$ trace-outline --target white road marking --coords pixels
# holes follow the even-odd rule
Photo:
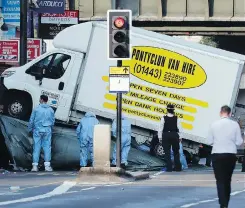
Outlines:
[[[106,184],[105,186],[109,187],[114,186],[119,186],[124,184]]]
[[[165,171],[160,171],[154,174],[153,175],[153,176],[157,176],[163,173]]]
[[[213,202],[218,200],[218,198],[215,198],[213,199],[200,201],[195,203],[192,203],[181,206],[181,208],[187,208],[192,207],[197,205],[206,203]],[[231,196],[234,196],[239,194],[245,192],[245,189],[241,191],[238,191],[231,193]]]
[[[70,192],[66,192],[66,194],[75,193],[80,192],[78,191],[68,191]]]
[[[160,180],[158,181],[165,182],[214,182],[217,180],[185,180],[187,179],[183,180],[179,179],[181,180]]]
[[[123,185],[133,184],[135,182],[127,182],[125,183],[121,184]]]
[[[49,197],[60,195],[65,193],[71,188],[76,185],[76,182],[70,181],[65,181],[63,184],[56,188],[52,191],[46,194],[40,195],[39,195],[32,197],[24,198],[16,200],[1,202],[0,201],[0,206],[5,205],[13,204],[18,203],[28,202],[42,199],[47,198],[51,198]]]
[[[90,188],[86,188],[79,190],[82,191],[91,190],[97,188],[95,187],[88,187]]]
[[[0,193],[0,197],[2,195],[19,195],[23,193],[15,192],[7,192],[5,193]]]
[[[166,171],[160,171],[156,173],[151,176],[150,177],[150,178],[154,178],[158,176],[159,175],[160,175]]]

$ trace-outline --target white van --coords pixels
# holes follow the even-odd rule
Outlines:
[[[132,59],[128,61],[123,61],[123,65],[130,66],[131,78],[130,92],[123,95],[123,113],[131,119],[134,126],[133,135],[140,144],[152,138],[152,132],[156,131],[160,120],[166,111],[166,106],[169,102],[175,105],[177,115],[181,119],[185,141],[183,145],[186,151],[193,155],[199,155],[199,144],[206,144],[206,138],[209,125],[219,117],[219,110],[222,105],[227,104],[235,110],[240,85],[244,87],[241,81],[245,58],[241,55],[190,42],[137,28],[132,29]],[[21,67],[9,68],[1,75],[0,92],[4,112],[13,117],[24,119],[28,119],[32,111],[39,103],[40,94],[46,94],[49,98],[49,103],[55,110],[56,119],[60,122],[67,123],[73,123],[79,121],[85,111],[92,110],[105,122],[109,123],[116,115],[116,95],[108,92],[109,81],[109,66],[116,66],[116,61],[107,60],[107,31],[106,24],[101,22],[97,23],[88,22],[70,27],[57,34],[53,42],[56,49],[43,55]],[[242,100],[245,94],[243,93],[239,100]],[[162,151],[161,147],[156,151]]]

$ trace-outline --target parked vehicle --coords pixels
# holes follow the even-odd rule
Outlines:
[[[123,61],[123,66],[130,66],[130,92],[123,95],[123,112],[131,119],[133,126],[133,136],[139,144],[152,140],[153,132],[157,130],[160,119],[166,112],[166,105],[170,103],[176,107],[176,114],[181,120],[184,138],[183,142],[184,150],[189,159],[198,163],[200,156],[199,152],[200,144],[205,144],[209,126],[213,121],[219,118],[219,110],[222,105],[227,104],[231,106],[235,115],[236,111],[236,103],[244,104],[245,100],[243,71],[245,56],[203,45],[156,33],[133,27],[132,34],[132,60]],[[53,41],[55,49],[42,55],[23,66],[10,68],[3,72],[1,79],[1,102],[5,113],[15,118],[28,119],[32,110],[39,104],[39,94],[46,94],[49,98],[49,104],[54,108],[57,121],[65,123],[77,123],[85,112],[89,110],[94,112],[100,118],[101,122],[108,123],[116,116],[116,95],[108,92],[109,80],[109,66],[116,66],[116,61],[107,60],[107,29],[105,23],[88,22],[69,27],[58,34]],[[158,143],[155,152],[162,157],[165,153]],[[239,107],[240,111],[244,111],[244,107]]]

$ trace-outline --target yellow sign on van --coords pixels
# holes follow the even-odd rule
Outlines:
[[[160,48],[143,46],[136,46],[132,48],[132,55],[131,60],[124,60],[123,63],[124,66],[130,66],[130,73],[136,77],[140,79],[148,82],[154,84],[165,87],[181,89],[186,89],[198,87],[202,85],[206,82],[207,76],[204,70],[200,65],[189,58],[185,56],[175,52]]]
[[[130,73],[130,67],[126,66],[122,66],[124,67],[110,67],[110,75],[129,75]]]

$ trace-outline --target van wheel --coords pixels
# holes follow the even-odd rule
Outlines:
[[[12,94],[10,95],[9,95],[5,105],[5,113],[10,116],[14,118],[21,119],[21,120],[25,120],[29,119],[31,112],[31,105],[29,101],[29,99],[27,99],[27,97],[20,94]]]
[[[195,155],[193,155],[192,158],[192,164],[194,165],[198,165],[200,160],[200,157]]]
[[[159,143],[155,146],[154,151],[155,155],[161,158],[164,158],[165,153],[164,150],[163,146]]]

